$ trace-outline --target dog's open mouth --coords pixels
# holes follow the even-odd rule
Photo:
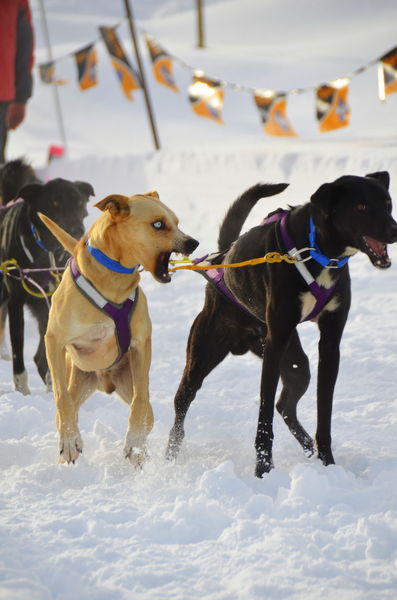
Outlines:
[[[368,256],[375,267],[383,269],[391,267],[391,261],[388,255],[387,250],[387,245],[375,239],[368,236],[362,236],[363,250]]]
[[[159,254],[157,261],[155,272],[156,277],[159,281],[163,283],[167,283],[171,281],[171,277],[168,270],[169,268],[169,261],[171,254],[170,252],[164,252]]]

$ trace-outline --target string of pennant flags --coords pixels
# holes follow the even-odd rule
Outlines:
[[[251,93],[259,113],[264,132],[268,135],[296,137],[297,135],[287,116],[287,105],[288,97],[314,91],[315,95],[315,112],[320,132],[325,132],[347,126],[350,120],[350,109],[348,103],[348,96],[350,80],[374,65],[378,65],[378,98],[383,101],[389,95],[397,92],[397,46],[380,57],[356,69],[349,75],[318,85],[281,91],[246,86],[209,76],[203,70],[192,67],[178,57],[171,54],[153,37],[146,32],[143,33],[152,65],[153,75],[156,81],[174,92],[180,92],[173,71],[173,63],[178,64],[192,73],[192,80],[186,92],[192,109],[196,115],[223,124],[222,112],[225,88]],[[121,22],[112,27],[99,27],[100,37],[76,52],[64,56],[50,62],[39,64],[40,77],[43,83],[61,85],[68,82],[56,78],[55,63],[74,55],[77,68],[78,85],[83,91],[98,85],[97,68],[99,62],[95,45],[100,39],[104,42],[122,90],[128,100],[133,101],[133,92],[142,88],[142,82],[138,71],[128,59],[117,34]]]

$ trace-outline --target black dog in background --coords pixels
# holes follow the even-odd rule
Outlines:
[[[0,192],[2,199],[0,210],[0,263],[14,258],[22,269],[47,269],[52,266],[63,267],[69,256],[36,214],[40,212],[50,217],[75,238],[80,238],[84,233],[83,219],[88,215],[86,207],[89,197],[95,194],[92,186],[85,182],[73,182],[59,178],[43,183],[37,178],[33,169],[21,159],[7,162],[0,171]],[[11,275],[17,275],[17,271],[10,271],[8,275],[0,273],[0,308],[3,333],[6,311],[8,306],[9,327],[12,351],[14,388],[24,394],[30,393],[28,385],[23,355],[24,341],[24,308],[26,304],[38,322],[39,344],[34,359],[40,375],[49,389],[51,385],[45,351],[44,339],[48,318],[48,306],[45,298],[33,296],[25,290],[20,281]],[[57,283],[49,271],[29,273],[30,277],[44,290],[49,293]],[[40,293],[34,284],[26,282],[32,291]]]
[[[297,403],[307,388],[310,380],[309,361],[302,348],[296,326],[304,320],[314,320],[320,329],[317,399],[318,414],[316,440],[319,457],[325,465],[334,463],[331,447],[331,419],[333,395],[339,367],[339,347],[350,306],[350,278],[347,257],[359,251],[367,254],[374,267],[386,268],[391,265],[385,244],[397,241],[397,223],[391,216],[392,204],[388,190],[390,177],[386,171],[361,177],[345,176],[321,186],[311,197],[311,202],[284,212],[283,217],[277,210],[271,218],[238,238],[243,224],[251,209],[261,197],[270,195],[269,189],[277,186],[257,185],[246,192],[231,206],[221,226],[218,242],[221,253],[212,264],[241,262],[274,251],[293,253],[293,248],[315,247],[315,256],[307,263],[303,273],[291,263],[265,264],[235,269],[225,269],[224,280],[227,290],[235,297],[233,301],[213,285],[207,284],[204,308],[193,323],[188,341],[186,366],[175,398],[175,422],[170,434],[167,456],[170,460],[176,457],[184,436],[184,422],[187,411],[204,379],[230,353],[238,355],[251,351],[263,360],[260,396],[260,406],[256,440],[256,476],[261,477],[272,468],[273,419],[276,389],[281,375],[283,387],[276,407],[292,433],[308,454],[313,454],[314,442],[297,419]],[[323,304],[314,312],[315,297],[312,286]]]

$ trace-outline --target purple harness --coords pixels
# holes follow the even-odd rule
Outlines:
[[[74,259],[72,257],[69,262],[70,270],[75,284],[87,299],[99,309],[107,315],[112,318],[115,324],[115,332],[119,353],[116,359],[109,368],[119,362],[128,349],[131,341],[130,326],[130,321],[135,308],[138,295],[138,289],[134,290],[130,297],[125,300],[121,305],[113,303],[101,295],[99,291],[81,274]]]
[[[316,300],[316,303],[313,309],[301,322],[310,320],[316,317],[323,309],[333,295],[335,290],[335,284],[329,288],[324,288],[320,287],[303,263],[296,262],[294,263],[300,274],[305,281]],[[287,226],[287,216],[289,211],[281,211],[279,219],[280,221],[280,231],[284,246],[289,255],[293,255],[297,250],[289,234]]]
[[[335,285],[329,288],[323,288],[319,286],[304,264],[300,262],[293,263],[305,281],[316,300],[316,303],[313,309],[301,322],[307,321],[313,319],[320,313],[331,298],[335,290]],[[265,323],[256,316],[251,313],[245,306],[240,303],[226,285],[224,281],[224,275],[225,269],[223,267],[210,269],[206,271],[198,271],[221,293],[230,301],[261,323]],[[280,223],[280,231],[283,244],[285,251],[291,255],[295,254],[297,250],[288,231],[287,224],[288,210],[280,209],[262,221],[261,226],[273,223]],[[214,253],[203,257],[194,261],[194,264],[208,263],[218,262],[223,259],[224,253]]]

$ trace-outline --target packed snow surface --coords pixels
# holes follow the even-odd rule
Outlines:
[[[169,285],[160,285],[144,272],[142,279],[153,324],[153,356],[150,385],[156,424],[149,438],[149,461],[137,472],[121,456],[129,408],[117,397],[97,392],[80,408],[80,423],[85,451],[74,466],[57,465],[58,450],[53,395],[46,392],[33,362],[38,328],[26,312],[25,353],[32,395],[25,396],[13,391],[11,362],[0,361],[0,600],[203,600],[352,600],[395,599],[397,592],[397,245],[388,249],[394,264],[385,272],[374,269],[364,254],[351,258],[352,306],[341,347],[341,366],[334,400],[333,445],[336,465],[325,468],[315,457],[307,459],[279,416],[275,416],[274,470],[262,480],[254,478],[254,441],[259,400],[260,361],[253,356],[228,357],[206,380],[187,416],[185,444],[175,465],[164,461],[164,452],[173,418],[173,398],[183,371],[188,330],[203,301],[205,279],[194,273],[178,272]],[[252,99],[247,92],[225,89],[224,127],[193,115],[185,93],[192,74],[177,64],[174,71],[182,93],[176,94],[154,83],[143,41],[141,48],[163,149],[154,152],[140,91],[131,104],[122,95],[104,48],[98,43],[100,58],[100,85],[86,93],[78,91],[72,57],[62,59],[56,69],[71,82],[60,89],[69,155],[46,166],[48,145],[60,142],[50,89],[37,80],[24,125],[10,136],[9,157],[26,156],[44,179],[56,176],[89,181],[94,187],[97,201],[111,192],[130,194],[157,189],[162,199],[178,214],[182,230],[201,241],[196,256],[216,249],[218,226],[230,202],[255,182],[290,182],[290,187],[279,197],[261,200],[248,219],[245,230],[276,207],[306,202],[319,185],[342,175],[388,170],[391,176],[391,195],[397,198],[396,95],[381,104],[377,98],[376,66],[353,78],[350,91],[351,125],[345,129],[320,135],[315,128],[313,92],[290,98],[288,114],[300,136],[294,140],[265,137]],[[388,0],[334,3],[317,0],[266,0],[215,0],[205,3],[207,49],[196,50],[194,3],[183,0],[137,0],[133,4],[139,29],[148,31],[190,66],[203,68],[210,75],[247,86],[292,89],[347,75],[396,45],[397,4]],[[98,38],[98,25],[112,25],[123,19],[123,2],[46,0],[45,4],[54,57],[63,57]],[[312,367],[312,383],[301,402],[299,415],[306,429],[314,434],[318,329],[311,322],[298,328]],[[32,2],[36,32],[36,61],[46,61],[38,0]],[[125,22],[119,30],[128,54],[132,51]],[[91,202],[87,227],[99,214]]]

